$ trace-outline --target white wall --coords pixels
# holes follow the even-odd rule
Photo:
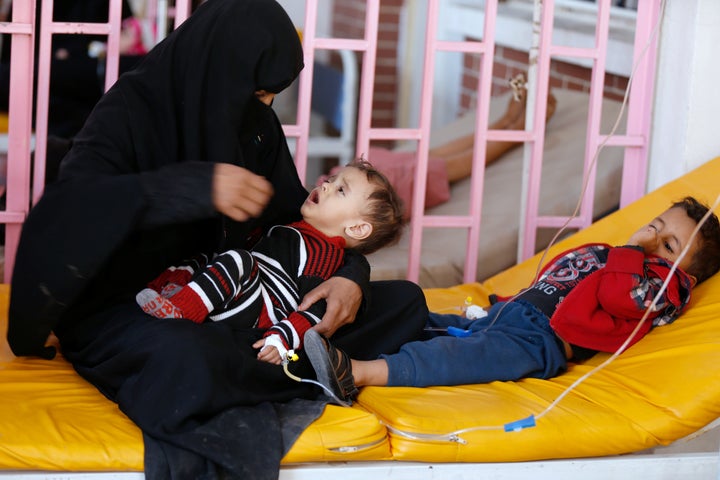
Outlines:
[[[720,130],[717,119],[720,114],[720,57],[716,54],[720,43],[720,0],[668,0],[662,26],[658,56],[658,72],[655,90],[654,121],[652,126],[648,186],[648,190],[652,190],[715,157],[720,155]]]
[[[302,29],[304,25],[305,13],[305,8],[306,2],[301,0],[278,0],[278,2],[286,11],[297,27]],[[317,30],[322,35],[326,35],[330,32],[332,8],[333,0],[318,0],[318,7]]]

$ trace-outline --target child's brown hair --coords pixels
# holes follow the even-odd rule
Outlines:
[[[397,243],[401,236],[405,223],[403,205],[402,201],[386,176],[376,169],[366,160],[361,158],[351,161],[348,166],[356,168],[365,173],[369,182],[374,188],[368,199],[368,203],[363,213],[367,221],[373,225],[373,233],[367,238],[353,248],[361,254],[369,254],[383,247]]]
[[[686,273],[694,276],[699,283],[710,277],[720,270],[720,224],[717,216],[713,213],[707,219],[701,227],[697,236],[698,248],[692,258]],[[703,216],[708,212],[709,207],[703,204],[690,195],[681,200],[672,204],[670,208],[682,208],[690,218],[699,224]]]

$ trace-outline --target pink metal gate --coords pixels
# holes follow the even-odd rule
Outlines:
[[[418,128],[373,128],[372,123],[372,100],[378,38],[379,0],[367,0],[364,39],[320,38],[316,36],[318,0],[306,0],[303,39],[306,65],[313,65],[316,50],[352,50],[363,54],[358,111],[357,153],[367,152],[371,141],[388,140],[413,140],[418,142],[418,163],[414,185],[425,185],[428,158],[433,81],[436,53],[442,51],[481,54],[481,74],[477,85],[478,109],[469,214],[462,216],[429,216],[423,210],[425,191],[421,187],[414,190],[407,279],[417,281],[419,273],[423,228],[462,227],[468,231],[464,281],[471,282],[476,280],[477,245],[480,237],[485,148],[485,140],[525,142],[528,171],[524,220],[519,257],[526,258],[533,253],[537,227],[568,225],[582,228],[591,222],[594,170],[593,160],[601,146],[608,145],[625,147],[621,206],[644,194],[652,89],[654,80],[655,50],[652,27],[658,18],[661,0],[640,0],[636,23],[634,85],[629,98],[627,133],[610,137],[600,134],[599,124],[608,37],[608,23],[611,0],[599,0],[595,45],[588,49],[552,45],[554,0],[536,1],[537,44],[531,56],[536,81],[530,85],[529,100],[547,98],[550,58],[557,56],[592,59],[592,85],[584,168],[590,180],[578,215],[573,218],[538,216],[538,203],[546,108],[545,102],[529,102],[526,131],[488,130],[494,48],[494,30],[498,0],[485,0],[484,40],[480,41],[454,42],[437,40],[440,0],[429,0],[424,55],[423,95]],[[10,118],[7,181],[7,209],[0,213],[0,223],[6,223],[5,260],[5,281],[9,282],[21,227],[30,206],[42,193],[46,150],[50,44],[52,35],[60,33],[88,33],[108,35],[107,89],[117,77],[121,1],[110,0],[110,19],[104,24],[53,23],[50,13],[53,0],[44,0],[39,41],[36,141],[34,179],[30,178],[32,119],[32,84],[34,59],[35,13],[34,2],[14,2],[12,22],[0,24],[0,32],[13,35],[9,112]],[[300,76],[297,123],[284,126],[287,136],[296,138],[296,161],[300,177],[305,179],[313,70],[307,67]],[[177,0],[174,12],[176,27],[190,12],[190,0]]]

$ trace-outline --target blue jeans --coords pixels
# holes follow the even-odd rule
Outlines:
[[[451,326],[472,331],[468,337],[457,337],[444,334],[433,334],[430,339],[406,343],[397,354],[380,356],[386,360],[389,369],[388,386],[412,386],[453,385],[517,380],[525,377],[540,378],[551,378],[566,370],[567,362],[563,345],[550,327],[548,318],[531,304],[520,302],[498,303],[491,308],[487,317],[473,321],[458,315],[429,313],[427,327],[443,328]],[[488,327],[496,316],[494,323]]]

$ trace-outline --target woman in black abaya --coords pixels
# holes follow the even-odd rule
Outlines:
[[[209,0],[130,72],[123,75],[98,103],[61,165],[58,181],[48,187],[24,225],[12,279],[8,339],[15,355],[54,356],[54,348],[44,345],[51,330],[58,335],[63,353],[75,369],[121,408],[144,431],[147,478],[171,477],[276,478],[280,458],[304,426],[322,411],[317,402],[285,403],[292,398],[315,398],[314,387],[289,380],[280,367],[257,361],[251,346],[259,334],[253,330],[235,328],[227,322],[196,324],[180,320],[159,320],[146,316],[135,303],[134,294],[167,267],[197,253],[249,247],[267,226],[299,219],[299,208],[307,194],[297,175],[280,123],[271,108],[256,97],[256,92],[278,93],[289,85],[303,68],[301,44],[290,20],[274,0]],[[421,290],[407,281],[369,283],[369,267],[362,256],[353,255],[336,277],[311,292],[312,300],[327,301],[327,312],[318,328],[357,359],[395,351],[402,343],[415,338],[424,326],[427,312]],[[296,367],[302,376],[313,376],[309,363],[302,359]]]

